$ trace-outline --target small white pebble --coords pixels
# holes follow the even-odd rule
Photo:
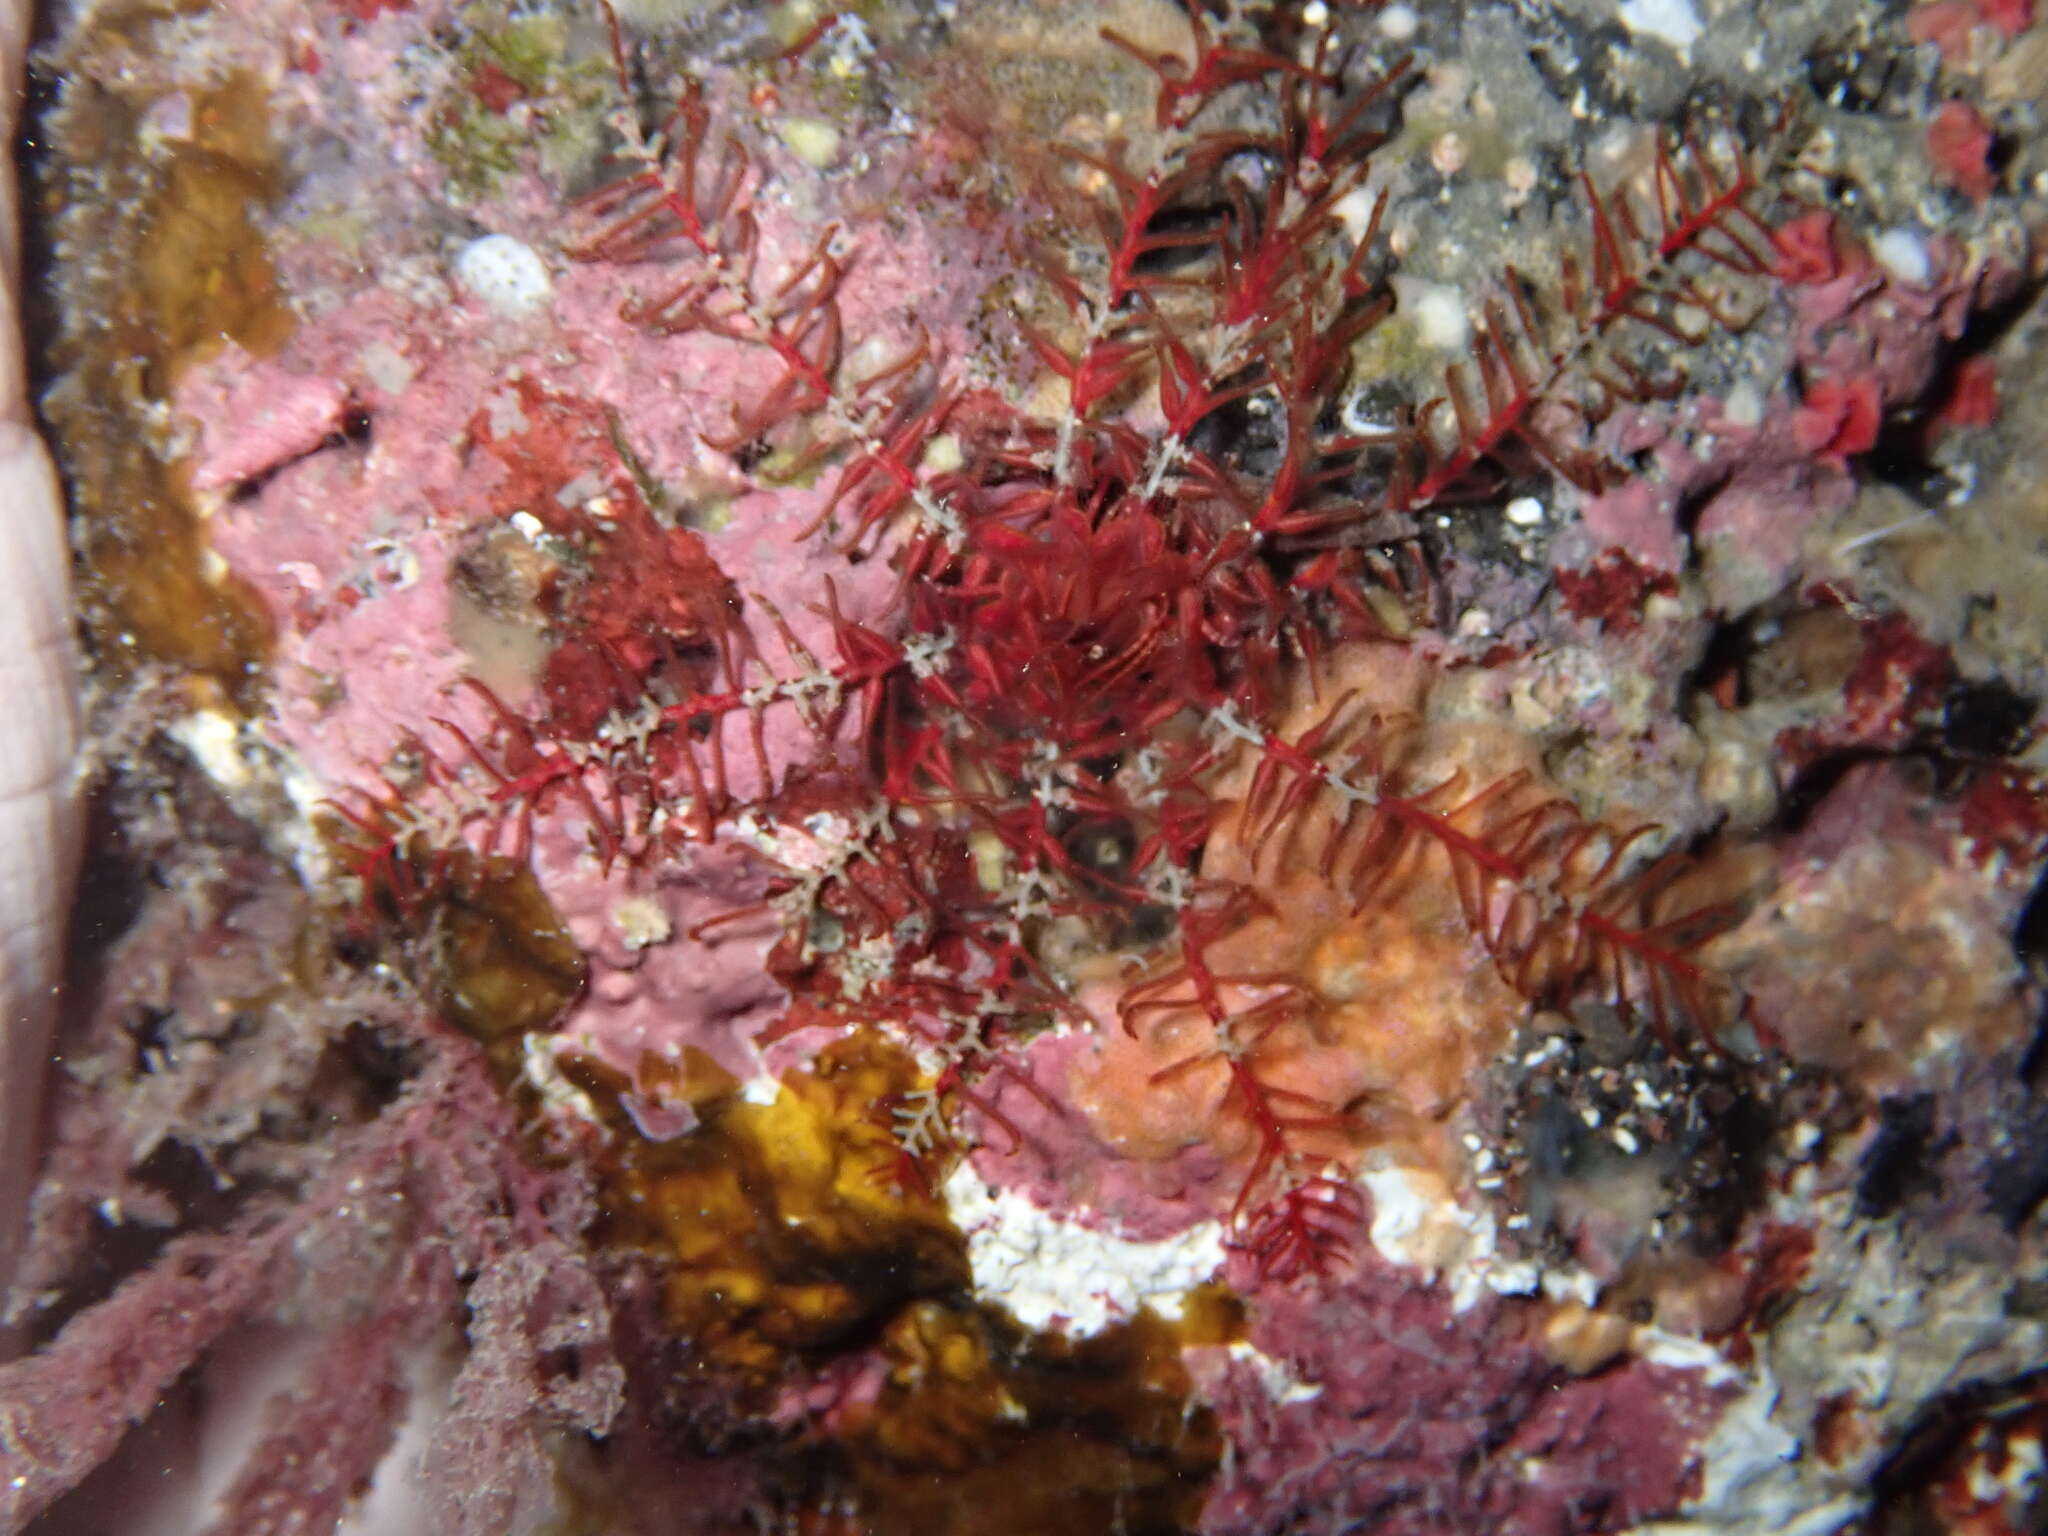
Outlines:
[[[1685,615],[1685,606],[1675,597],[1665,592],[1653,592],[1643,602],[1643,616],[1646,623],[1659,624],[1674,622]]]
[[[1697,11],[1689,0],[1623,0],[1618,9],[1621,21],[1631,32],[1653,37],[1680,51],[1688,49],[1702,34],[1704,27]]]
[[[1453,631],[1458,638],[1475,638],[1493,634],[1494,622],[1489,610],[1475,607],[1462,612]]]
[[[1463,136],[1455,131],[1446,131],[1437,138],[1432,145],[1430,155],[1432,167],[1447,178],[1455,175],[1464,168],[1469,158],[1469,150]]]
[[[1419,340],[1431,347],[1446,351],[1463,351],[1470,342],[1471,324],[1461,294],[1451,286],[1396,274],[1392,281],[1400,311],[1408,317]]]
[[[191,97],[182,91],[174,91],[153,101],[145,111],[140,122],[138,136],[146,147],[155,147],[165,142],[187,141],[193,137],[194,114]]]
[[[1723,402],[1722,418],[1729,426],[1744,429],[1754,429],[1762,423],[1764,412],[1764,396],[1754,381],[1744,380],[1732,386]]]
[[[1636,1136],[1625,1127],[1617,1126],[1612,1129],[1611,1136],[1616,1146],[1627,1155],[1634,1155],[1639,1149],[1640,1144]]]
[[[611,913],[611,922],[627,950],[636,951],[667,941],[673,935],[673,924],[667,912],[658,902],[646,897],[631,897],[621,902]]]
[[[1370,227],[1372,215],[1377,202],[1377,194],[1362,185],[1345,194],[1335,203],[1333,210],[1343,225],[1346,233],[1354,242],[1362,240]]]
[[[1504,515],[1510,523],[1522,527],[1532,527],[1543,522],[1546,515],[1544,504],[1536,498],[1529,495],[1512,499],[1504,508]]]
[[[1321,0],[1310,0],[1309,4],[1303,7],[1301,14],[1302,23],[1309,28],[1320,29],[1327,25],[1330,15],[1327,5]]]
[[[1917,229],[1902,227],[1881,232],[1872,243],[1874,257],[1894,279],[1911,286],[1925,286],[1933,276],[1932,258],[1926,239]]]
[[[508,317],[526,316],[545,306],[553,296],[552,280],[544,262],[530,246],[510,235],[491,234],[470,242],[456,256],[453,269],[458,284],[496,313]]]
[[[1504,204],[1511,209],[1519,208],[1525,203],[1538,185],[1540,174],[1537,167],[1528,157],[1517,154],[1508,159],[1502,169],[1502,178],[1507,194]]]
[[[806,117],[795,117],[782,122],[780,130],[784,142],[798,159],[815,169],[824,169],[832,165],[839,157],[841,137],[838,129],[824,120]]]
[[[1410,5],[1397,3],[1387,6],[1380,12],[1377,25],[1382,35],[1391,41],[1405,42],[1413,39],[1419,29],[1419,15]]]

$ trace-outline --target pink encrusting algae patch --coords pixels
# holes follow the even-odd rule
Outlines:
[[[534,315],[508,318],[454,287],[423,283],[425,303],[376,284],[334,298],[275,357],[256,359],[232,347],[185,375],[175,407],[193,431],[191,484],[211,499],[213,549],[267,601],[279,631],[268,731],[338,801],[405,790],[420,746],[460,767],[464,741],[488,736],[494,711],[464,680],[482,679],[511,711],[539,709],[552,637],[538,614],[478,614],[457,568],[482,535],[546,543],[545,522],[630,483],[632,472],[683,491],[684,502],[661,511],[709,554],[743,605],[772,608],[782,624],[756,623],[755,654],[768,676],[791,677],[803,669],[791,637],[814,658],[834,655],[828,588],[843,619],[885,626],[897,579],[884,559],[850,559],[830,537],[801,537],[825,512],[830,479],[771,487],[737,471],[732,453],[714,447],[774,384],[777,369],[755,349],[698,332],[658,337],[620,315],[638,290],[657,291],[661,277],[556,260],[550,301]],[[741,841],[685,848],[655,876],[601,856],[592,826],[572,813],[533,838],[534,871],[569,931],[591,955],[592,982],[558,1032],[631,1076],[645,1055],[671,1059],[693,1044],[743,1080],[760,1069],[751,1041],[784,996],[761,970],[769,939],[740,930],[693,936],[696,925],[762,901],[767,870]],[[846,236],[839,304],[848,331],[863,337],[854,365],[879,369],[927,338],[956,336],[987,285],[986,254],[907,215],[886,236]],[[814,759],[819,742],[794,710],[761,722],[771,782]],[[801,258],[807,231],[773,199],[758,208],[764,271]],[[725,740],[731,794],[751,801],[768,793],[739,715],[714,726]]]

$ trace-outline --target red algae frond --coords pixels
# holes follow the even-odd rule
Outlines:
[[[1624,322],[1681,337],[1666,308],[1694,296],[1688,257],[1757,277],[1755,183],[1692,145],[1658,154],[1652,216],[1621,195],[1592,203],[1591,259],[1560,301],[1571,340],[1546,342],[1527,306],[1480,342],[1476,383],[1448,378],[1449,437],[1426,410],[1393,432],[1321,435],[1360,341],[1392,307],[1372,271],[1376,225],[1347,223],[1384,134],[1373,126],[1402,70],[1348,91],[1328,54],[1297,62],[1196,14],[1189,61],[1160,59],[1158,164],[1093,155],[1103,246],[1038,261],[1067,318],[1060,334],[1025,334],[1066,397],[1054,421],[958,395],[923,342],[856,368],[839,310],[845,263],[832,230],[765,254],[751,163],[693,87],[656,133],[624,123],[629,174],[586,202],[583,260],[672,264],[677,275],[624,305],[627,319],[655,335],[706,334],[765,358],[769,387],[735,413],[729,446],[794,435],[806,460],[843,462],[811,536],[895,551],[896,604],[856,624],[827,593],[834,658],[791,643],[777,610],[756,599],[795,670],[767,668],[736,620],[716,677],[654,686],[627,635],[597,636],[610,676],[582,703],[553,683],[552,718],[576,738],[598,720],[638,717],[639,795],[691,839],[752,816],[787,819],[775,796],[809,779],[800,801],[859,830],[822,868],[798,870],[773,900],[802,934],[830,918],[835,950],[801,944],[803,990],[824,983],[821,1015],[896,1013],[937,1077],[903,1122],[913,1156],[939,1143],[931,1112],[951,1099],[1003,1124],[985,1090],[1014,1077],[1008,1043],[1071,1015],[1074,944],[1156,971],[1113,1006],[1129,1034],[1207,1033],[1162,1050],[1144,1085],[1209,1101],[1213,1133],[1244,1167],[1230,1214],[1241,1225],[1327,1165],[1366,1118],[1439,1119],[1511,1027],[1506,997],[1557,1005],[1590,988],[1712,1048],[1725,999],[1694,956],[1723,915],[1665,900],[1676,866],[1642,857],[1654,829],[1596,825],[1521,768],[1424,770],[1404,723],[1347,695],[1284,722],[1273,711],[1299,675],[1289,658],[1378,634],[1400,559],[1362,558],[1347,533],[1373,511],[1332,488],[1380,465],[1388,510],[1416,509],[1523,453],[1559,462],[1549,401]],[[1366,1021],[1350,951],[1407,925],[1452,964],[1452,927],[1493,960],[1504,994],[1461,1026]],[[1197,431],[1254,396],[1283,414],[1279,460],[1258,480],[1201,449]],[[1198,232],[1156,233],[1243,155],[1267,162],[1266,192]],[[763,727],[788,714],[803,720],[833,765],[826,779],[771,770]],[[675,557],[649,548],[629,585],[586,560],[591,614],[627,614]],[[1253,132],[1201,125],[1253,83],[1276,87],[1276,118]],[[1299,1037],[1361,1063],[1338,1096],[1307,1090]],[[563,738],[551,763],[616,779],[612,744]],[[752,747],[754,789],[738,793],[726,763],[731,724]],[[1115,408],[1151,390],[1163,429],[1126,425]],[[500,799],[538,802],[544,787],[493,769]],[[1321,896],[1261,871],[1313,861]],[[1273,955],[1262,923],[1322,936]],[[651,615],[639,632],[659,646],[693,643]],[[626,846],[597,812],[591,823],[606,861]],[[1303,923],[1302,901],[1332,907],[1327,921]],[[1383,1006],[1415,1011],[1428,984]]]

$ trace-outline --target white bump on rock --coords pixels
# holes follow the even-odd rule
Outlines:
[[[1883,231],[1872,242],[1873,255],[1891,277],[1910,286],[1924,287],[1933,277],[1933,260],[1926,238],[1917,230],[1907,226]]]
[[[1764,417],[1765,401],[1763,393],[1754,381],[1742,380],[1731,387],[1723,401],[1722,419],[1730,428],[1753,429],[1761,425]]]
[[[821,119],[806,117],[792,117],[780,125],[781,135],[786,145],[799,160],[815,169],[827,169],[839,158],[841,137],[838,128]]]
[[[1413,39],[1419,29],[1420,21],[1418,13],[1410,5],[1397,3],[1386,7],[1380,12],[1377,23],[1379,31],[1390,41],[1405,42]]]
[[[1426,345],[1443,351],[1462,351],[1471,341],[1471,324],[1461,292],[1452,286],[1396,274],[1391,280],[1400,313],[1413,325],[1417,338]]]
[[[531,247],[511,235],[490,234],[470,242],[454,258],[454,276],[461,287],[496,313],[511,318],[527,316],[546,306],[553,296],[553,283],[544,261]]]
[[[1619,10],[1620,19],[1631,32],[1653,37],[1682,52],[1690,48],[1703,32],[1704,26],[1691,0],[1622,0]]]

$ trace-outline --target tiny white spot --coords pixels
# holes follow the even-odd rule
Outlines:
[[[1546,514],[1544,504],[1536,498],[1529,495],[1512,499],[1503,510],[1508,522],[1521,527],[1531,527],[1543,522]]]
[[[491,234],[470,242],[455,256],[454,275],[460,285],[494,312],[507,317],[527,316],[545,306],[552,299],[553,283],[544,262],[530,246],[510,235]]]
[[[1907,226],[1882,232],[1873,241],[1872,248],[1875,258],[1893,278],[1910,286],[1925,286],[1933,277],[1933,262],[1926,238],[1917,230]]]
[[[1764,412],[1764,395],[1753,381],[1744,380],[1732,386],[1723,402],[1722,419],[1728,426],[1743,429],[1753,429],[1762,423]]]
[[[1386,7],[1380,14],[1377,25],[1382,35],[1392,41],[1403,42],[1411,40],[1419,29],[1419,16],[1412,6],[1397,3]]]
[[[199,768],[217,785],[231,791],[244,787],[250,781],[251,769],[242,752],[240,723],[231,716],[217,710],[199,710],[185,716],[172,724],[167,733],[184,748]]]
[[[826,169],[838,159],[841,140],[839,132],[832,124],[816,118],[794,117],[781,124],[781,134],[785,143],[798,159],[815,169]]]
[[[1277,1406],[1295,1402],[1312,1400],[1320,1396],[1324,1389],[1322,1384],[1305,1383],[1295,1376],[1287,1363],[1267,1355],[1248,1342],[1240,1340],[1227,1345],[1230,1356],[1251,1366],[1271,1403]]]
[[[1493,634],[1494,622],[1490,611],[1477,607],[1463,611],[1453,632],[1460,638],[1475,638]]]
[[[1426,345],[1445,351],[1462,351],[1470,342],[1471,325],[1460,293],[1454,287],[1396,274],[1392,281],[1400,311],[1408,317],[1419,339]]]
[[[1366,187],[1360,186],[1343,195],[1335,204],[1333,210],[1343,225],[1347,235],[1355,242],[1363,239],[1371,224],[1372,215],[1377,202],[1377,194]]]
[[[673,924],[667,912],[659,903],[648,897],[631,897],[620,903],[611,914],[611,922],[627,950],[636,951],[666,942],[673,935]]]
[[[1704,31],[1703,23],[1690,0],[1622,0],[1619,10],[1620,19],[1631,32],[1651,36],[1680,51],[1688,50]]]

